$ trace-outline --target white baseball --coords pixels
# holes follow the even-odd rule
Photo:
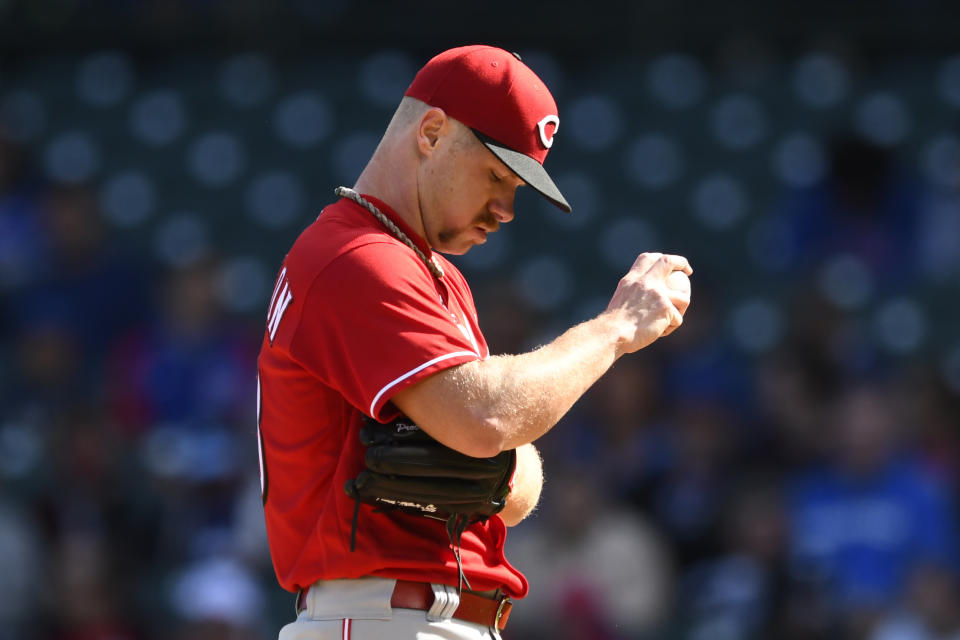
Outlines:
[[[690,279],[684,271],[675,270],[668,275],[666,279],[667,287],[673,290],[685,292],[691,292],[691,286]]]

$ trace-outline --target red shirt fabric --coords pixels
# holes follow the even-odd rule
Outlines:
[[[363,469],[365,449],[357,437],[364,413],[385,422],[400,414],[389,398],[400,390],[443,369],[490,355],[479,327],[472,295],[464,277],[451,263],[435,253],[384,202],[365,196],[406,233],[425,254],[441,265],[445,276],[438,280],[412,250],[388,233],[379,221],[362,207],[345,199],[328,206],[294,243],[282,266],[271,300],[258,363],[259,448],[266,523],[274,569],[282,587],[293,592],[318,580],[374,576],[458,585],[459,573],[443,522],[400,512],[373,513],[373,506],[360,505],[355,551],[350,551],[351,525],[355,506],[342,487]],[[507,530],[499,515],[465,529],[460,550],[464,572],[474,590],[502,589],[512,597],[524,597],[528,588],[525,577],[508,563],[502,552]]]

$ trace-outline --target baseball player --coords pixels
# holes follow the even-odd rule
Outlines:
[[[499,638],[513,602],[528,592],[526,579],[503,555],[506,527],[519,523],[537,505],[542,483],[541,460],[533,445],[619,357],[638,350],[677,328],[690,301],[687,260],[678,256],[642,253],[617,287],[604,313],[571,329],[546,346],[526,354],[490,356],[466,279],[440,253],[463,254],[513,218],[515,190],[525,184],[569,214],[571,208],[542,166],[560,125],[555,102],[543,82],[515,55],[487,45],[448,49],[429,61],[413,79],[374,154],[352,188],[337,187],[338,196],[297,239],[281,266],[270,302],[258,367],[258,428],[262,491],[272,559],[280,585],[296,594],[297,619],[280,631],[281,640],[460,638]]]

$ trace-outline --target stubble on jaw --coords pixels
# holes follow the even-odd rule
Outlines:
[[[440,229],[436,234],[437,244],[437,249],[441,251],[457,248],[459,238],[471,233],[475,227],[481,227],[489,231],[497,228],[499,224],[494,214],[486,210],[478,213],[468,224],[461,227]],[[447,152],[446,162],[454,164],[460,156],[469,156],[478,152],[486,150],[470,129],[455,120],[451,120],[452,131],[450,138],[450,146]],[[451,175],[443,175],[442,179],[444,183],[440,190],[448,190],[451,200],[456,200],[453,191],[455,182]],[[471,243],[461,250],[465,252],[475,244]]]
[[[492,212],[487,211],[480,214],[464,227],[452,229],[444,229],[438,232],[437,237],[440,244],[447,246],[454,241],[460,236],[469,233],[476,227],[481,227],[491,233],[498,228],[499,224]]]

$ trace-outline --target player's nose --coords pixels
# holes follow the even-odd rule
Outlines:
[[[514,217],[514,213],[513,198],[493,199],[488,207],[488,209],[499,223],[506,223],[511,221]]]

